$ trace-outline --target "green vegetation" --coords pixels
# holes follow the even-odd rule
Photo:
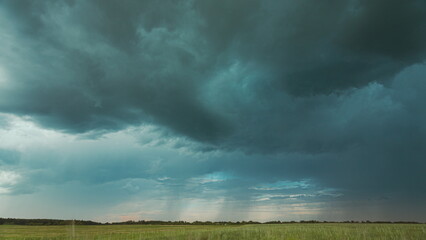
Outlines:
[[[385,240],[400,239],[411,240],[426,239],[426,224],[379,224],[345,223],[317,223],[313,224],[301,223],[293,224],[232,225],[184,225],[186,226],[172,225],[168,226],[164,225],[85,225],[69,226],[65,225],[59,226],[33,226],[11,225],[0,225],[0,239],[21,240],[62,240],[66,239],[73,240],[93,240],[97,239],[122,240],[157,239],[214,240],[246,240],[259,239],[277,240],[286,239],[291,240],[302,239],[331,240],[336,239],[340,240],[371,239],[381,239]]]

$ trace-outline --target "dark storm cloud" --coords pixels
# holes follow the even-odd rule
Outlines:
[[[323,96],[308,100],[291,102],[296,109],[284,111],[278,114],[278,109],[274,110],[275,114],[260,114],[249,123],[241,126],[247,131],[241,131],[238,140],[228,143],[249,146],[250,152],[277,153],[276,157],[269,159],[260,156],[256,159],[248,159],[243,166],[235,166],[248,177],[255,174],[260,178],[280,179],[281,175],[296,181],[302,176],[311,176],[326,186],[381,195],[387,192],[421,193],[424,197],[424,190],[419,189],[419,183],[425,181],[423,172],[426,167],[423,160],[426,153],[423,146],[426,142],[426,133],[424,123],[426,113],[421,106],[423,99],[421,92],[425,90],[422,76],[426,73],[425,66],[421,65],[410,68],[398,75],[391,84],[391,89],[378,84],[373,84],[361,89],[357,89],[342,95]],[[276,121],[273,127],[262,123]],[[294,152],[289,155],[280,155],[279,152]],[[241,120],[248,117],[240,112]],[[283,105],[282,109],[288,108]]]
[[[308,1],[293,2],[257,1],[183,1],[177,2],[163,1],[160,8],[157,1],[58,1],[4,1],[3,11],[11,26],[3,33],[18,38],[13,47],[19,50],[3,54],[3,60],[14,59],[14,63],[5,63],[15,84],[2,101],[2,110],[35,115],[41,124],[70,131],[82,132],[94,129],[120,129],[127,125],[153,120],[199,140],[215,140],[230,133],[232,124],[204,105],[200,90],[217,72],[227,68],[236,59],[244,64],[250,64],[267,72],[268,83],[292,95],[301,96],[323,94],[354,87],[359,87],[374,81],[384,81],[406,66],[423,60],[425,52],[424,42],[425,38],[424,3],[420,1],[326,1],[313,4]]]
[[[254,61],[268,68],[274,76],[274,81],[283,91],[303,96],[362,86],[373,81],[384,81],[404,67],[424,59],[426,50],[423,43],[426,38],[425,29],[425,7],[423,1],[321,1],[314,4],[310,1],[300,1],[296,3],[288,1],[265,1],[261,2],[253,1],[232,2],[222,1],[202,1],[195,4],[206,23],[203,29],[211,44],[221,51],[229,51],[249,61]]]
[[[180,26],[179,32],[174,29],[179,22],[191,20],[182,13],[184,5],[161,3],[167,12],[162,13],[152,12],[158,7],[149,2],[132,2],[120,4],[116,1],[104,2],[75,2],[69,5],[58,1],[53,4],[31,2],[27,5],[5,2],[4,6],[8,11],[6,15],[12,25],[5,34],[21,39],[17,43],[5,38],[5,43],[20,51],[9,50],[3,54],[3,60],[13,59],[13,63],[5,63],[13,80],[11,86],[14,90],[3,94],[1,107],[5,111],[33,115],[42,125],[74,132],[81,132],[100,129],[119,129],[131,124],[154,121],[199,140],[213,141],[228,131],[227,123],[204,106],[198,100],[198,89],[209,70],[200,49],[192,49],[190,45],[198,43],[191,36],[193,32],[190,27]],[[162,18],[168,11],[177,13],[181,20],[173,18],[177,23]],[[35,14],[34,5],[43,9],[45,13],[33,16],[37,21],[28,18],[28,13]],[[27,32],[27,28],[39,29]]]
[[[199,176],[214,171],[230,171],[237,176],[262,182],[311,178],[321,185],[342,190],[352,197],[426,196],[420,183],[424,182],[426,131],[426,112],[423,107],[425,86],[426,30],[426,3],[422,1],[383,0],[273,1],[217,1],[2,1],[1,8],[2,28],[0,42],[6,48],[0,54],[0,67],[7,79],[0,82],[0,111],[29,116],[43,126],[75,133],[102,134],[148,123],[166,127],[161,138],[186,137],[199,142],[187,148],[213,155],[221,151],[230,153],[222,158],[213,158],[205,168],[189,169],[181,178],[189,178],[192,172]],[[138,177],[136,173],[123,169],[113,181],[128,175]],[[160,173],[166,175],[178,165],[171,164]],[[114,173],[112,164],[106,171],[107,179]],[[88,182],[102,180],[89,178]]]
[[[425,1],[401,1],[403,0],[387,1],[382,0],[374,1],[367,1],[363,0],[358,2],[354,6],[354,14],[348,20],[348,25],[342,40],[343,45],[356,51],[360,51],[370,55],[379,55],[402,61],[408,64],[417,61],[423,61],[426,48],[424,43],[426,24],[424,20],[425,6]]]

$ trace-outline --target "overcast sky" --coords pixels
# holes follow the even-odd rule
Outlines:
[[[421,0],[282,0],[145,0],[141,1],[105,0],[1,0],[0,6],[0,217],[83,219],[110,221],[149,219],[170,220],[359,220],[426,221],[426,2]]]

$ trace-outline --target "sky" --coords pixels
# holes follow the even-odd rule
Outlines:
[[[267,221],[316,220],[339,221],[349,220],[426,221],[426,2],[421,0],[328,0],[322,1],[228,0],[43,0],[1,0],[0,9],[0,217],[32,218],[86,219],[104,222],[134,220],[239,221],[244,220]]]

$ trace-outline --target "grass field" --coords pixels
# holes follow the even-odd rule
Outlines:
[[[39,239],[47,240],[56,239],[94,240],[99,239],[122,240],[155,239],[177,239],[194,240],[223,239],[228,240],[253,239],[257,240],[264,239],[286,239],[291,240],[302,239],[317,240],[374,239],[393,240],[391,239],[417,240],[426,239],[426,224],[343,224],[320,223],[316,224],[294,224],[272,225],[250,225],[228,226],[171,226],[149,225],[110,225],[88,226],[75,226],[74,233],[72,226],[29,226],[7,225],[0,225],[0,239],[22,240]]]

